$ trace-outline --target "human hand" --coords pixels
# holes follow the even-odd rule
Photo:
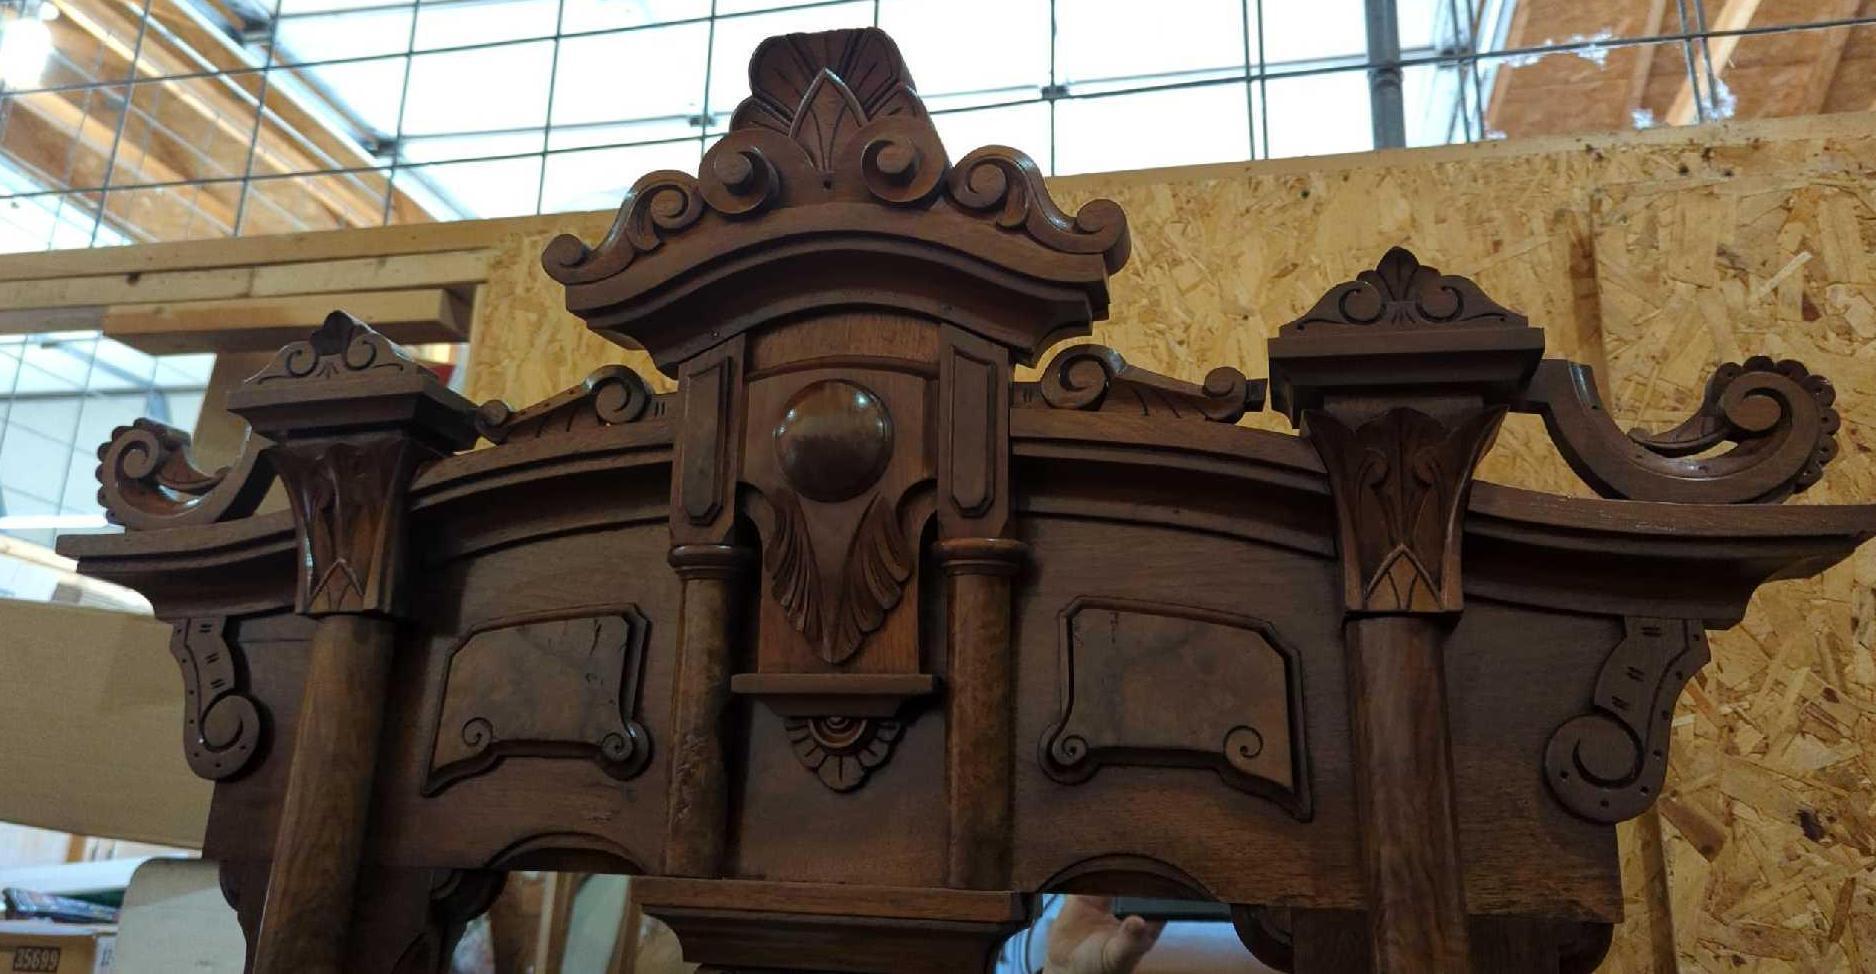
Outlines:
[[[1068,895],[1062,908],[1048,929],[1045,974],[1131,974],[1142,958],[1155,944],[1164,926],[1164,921],[1150,923],[1137,916],[1130,916],[1123,921],[1112,914],[1113,900],[1109,897]]]

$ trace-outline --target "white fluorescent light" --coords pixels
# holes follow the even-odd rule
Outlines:
[[[109,527],[109,523],[103,515],[91,514],[40,514],[36,515],[0,515],[0,530],[75,529],[92,529]]]

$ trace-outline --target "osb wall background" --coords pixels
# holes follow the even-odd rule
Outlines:
[[[1095,335],[1138,365],[1194,380],[1219,363],[1264,375],[1264,339],[1331,287],[1404,242],[1430,264],[1475,278],[1495,299],[1525,312],[1549,333],[1551,352],[1596,364],[1619,422],[1664,427],[1692,410],[1713,367],[1755,353],[1797,358],[1837,382],[1842,454],[1801,503],[1876,499],[1876,257],[1876,115],[1854,115],[1646,133],[1056,179],[1051,188],[1067,210],[1102,195],[1127,209],[1135,238],[1132,262],[1113,282],[1112,318]],[[1655,810],[1622,830],[1629,911],[1605,971],[1876,971],[1876,545],[1823,577],[1765,588],[1743,626],[1712,639],[1714,658],[1680,701],[1668,788]],[[547,234],[510,239],[479,303],[468,381],[470,397],[532,402],[572,383],[601,362],[626,362],[660,383],[644,358],[586,335],[537,266]],[[1584,494],[1531,417],[1514,417],[1482,476],[1523,486]],[[611,215],[566,217],[563,228],[597,240]]]

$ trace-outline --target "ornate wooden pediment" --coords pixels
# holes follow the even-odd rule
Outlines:
[[[947,319],[1010,349],[1018,362],[1031,363],[1056,339],[1086,333],[1087,323],[1107,315],[1106,276],[1124,266],[1130,249],[1124,214],[1109,200],[1092,201],[1071,217],[1054,204],[1034,163],[1021,152],[998,145],[975,149],[952,164],[894,43],[884,32],[869,28],[771,37],[756,50],[750,65],[751,93],[733,113],[730,131],[705,154],[698,174],[656,171],[636,182],[605,239],[591,248],[571,235],[555,238],[542,256],[544,269],[567,288],[567,308],[616,342],[647,348],[667,374],[706,347],[776,316],[830,304],[874,305]]]

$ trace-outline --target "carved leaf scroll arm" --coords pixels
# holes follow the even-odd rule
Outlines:
[[[116,428],[110,440],[99,448],[98,499],[110,521],[132,530],[202,525],[245,517],[254,512],[268,492],[275,477],[265,438],[250,433],[235,464],[207,474],[195,466],[189,453],[190,435],[154,420],[140,418],[130,425]]]
[[[1602,496],[1638,500],[1713,503],[1777,502],[1814,484],[1837,451],[1835,435],[1839,425],[1831,383],[1794,361],[1754,357],[1742,364],[1728,363],[1714,372],[1699,411],[1676,428],[1660,433],[1621,433],[1599,398],[1589,366],[1560,359],[1543,360],[1515,408],[1542,416],[1560,453],[1578,475]],[[1717,456],[1696,455],[1730,441],[1734,448]]]
[[[634,422],[655,411],[654,405],[658,399],[643,378],[625,365],[607,365],[596,369],[578,384],[533,405],[516,410],[500,399],[490,399],[479,406],[474,419],[477,432],[489,442],[499,444],[514,440],[604,425],[616,425]]]

